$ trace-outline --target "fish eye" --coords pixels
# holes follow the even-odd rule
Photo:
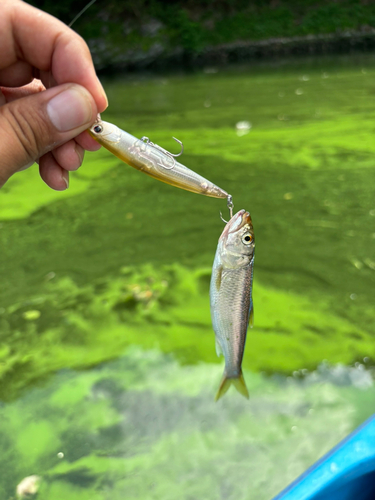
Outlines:
[[[103,131],[103,127],[101,125],[97,125],[93,127],[93,131],[98,134],[99,134]]]
[[[249,245],[252,241],[253,239],[252,235],[251,235],[247,233],[242,236],[242,241],[245,245]]]

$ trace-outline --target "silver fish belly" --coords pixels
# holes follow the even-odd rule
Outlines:
[[[242,209],[230,219],[220,237],[213,266],[210,289],[210,301],[212,322],[216,338],[216,350],[218,355],[224,354],[225,360],[225,368],[222,380],[215,400],[223,396],[232,384],[243,395],[248,398],[248,391],[242,373],[241,366],[244,352],[248,323],[252,324],[253,311],[252,294],[254,255],[254,249],[255,245],[253,228],[250,214]]]

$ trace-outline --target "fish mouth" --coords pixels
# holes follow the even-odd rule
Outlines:
[[[246,225],[248,225],[252,226],[252,222],[251,218],[250,213],[243,209],[236,213],[229,222],[229,229],[228,233],[231,233],[237,231]]]
[[[248,225],[252,227],[252,220],[249,212],[248,212],[244,210],[240,211],[244,213],[242,213],[242,218],[240,226],[237,228],[239,229],[246,225]]]
[[[252,229],[252,222],[251,218],[250,213],[243,209],[242,209],[234,215],[230,220],[224,230],[222,234],[222,238],[226,238],[230,233],[236,232],[248,224]]]

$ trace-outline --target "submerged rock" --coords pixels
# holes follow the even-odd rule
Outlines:
[[[37,493],[39,489],[41,478],[35,474],[30,476],[26,477],[17,485],[16,492],[18,499],[22,499],[27,498]]]

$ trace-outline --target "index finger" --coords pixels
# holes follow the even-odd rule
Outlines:
[[[0,62],[0,71],[15,65],[21,61],[25,62],[41,71],[51,72],[57,84],[70,83],[76,83],[85,87],[92,95],[100,113],[107,107],[107,99],[104,91],[96,75],[90,52],[84,40],[77,34],[63,23],[52,16],[33,7],[19,0],[2,0],[2,13],[0,17],[0,44],[2,51]]]

